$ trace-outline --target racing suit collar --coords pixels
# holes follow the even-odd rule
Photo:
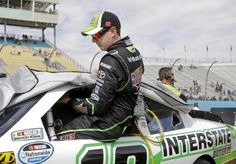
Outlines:
[[[129,36],[127,36],[123,38],[112,45],[106,50],[109,51],[110,51],[118,47],[125,46],[125,47],[133,45],[133,44],[130,39]]]

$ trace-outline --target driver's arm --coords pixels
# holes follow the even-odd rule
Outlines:
[[[87,113],[85,114],[92,115],[101,115],[107,112],[107,110],[111,104],[116,93],[116,91],[120,86],[121,82],[125,79],[125,74],[119,62],[113,57],[109,55],[108,56],[104,56],[99,66],[98,74],[95,87],[92,92],[90,98],[85,99],[85,100],[82,106],[87,109]]]
[[[91,115],[100,115],[104,114],[111,104],[115,95],[116,90],[120,87],[121,82],[125,79],[125,75],[124,71],[117,60],[114,57],[110,56],[105,56],[100,63],[97,78],[95,87],[92,92],[90,98],[84,99],[74,99],[69,101],[72,105],[73,108],[80,113]]]

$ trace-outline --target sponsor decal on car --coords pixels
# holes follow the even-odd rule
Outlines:
[[[86,163],[88,159],[90,159],[90,163],[120,163],[120,161],[123,161],[123,163],[132,164],[130,163],[135,163],[135,161],[139,161],[139,163],[148,163],[151,157],[149,152],[145,145],[145,143],[141,141],[135,140],[132,140],[128,141],[123,141],[119,142],[119,141],[112,143],[111,149],[107,149],[109,144],[105,143],[100,143],[84,144],[83,146],[77,154],[76,157],[76,164],[82,163]],[[96,158],[90,158],[93,157],[96,156]]]
[[[58,139],[61,141],[70,140],[75,140],[76,138],[76,133],[70,133],[68,134],[63,135],[59,136],[58,135]]]
[[[213,158],[220,157],[230,153],[231,151],[231,147],[229,147],[231,146],[227,147],[217,150],[213,151]]]
[[[162,150],[162,155],[163,159],[176,158],[190,155],[195,153],[199,153],[203,151],[209,150],[209,151],[213,150],[215,155],[214,156],[216,157],[230,153],[231,151],[230,147],[231,143],[231,134],[229,129],[227,128],[222,128],[218,129],[206,130],[202,132],[198,132],[169,136],[165,136],[161,146],[163,151]]]
[[[12,132],[11,135],[12,141],[21,141],[32,140],[36,140],[43,139],[43,129],[41,128],[33,128],[31,129],[26,129]]]
[[[16,164],[14,152],[12,151],[8,151],[10,152],[0,152],[0,163],[3,164]]]
[[[21,162],[25,164],[38,164],[43,162],[50,158],[54,151],[54,150],[53,146],[49,143],[45,142],[34,142],[26,144],[25,145],[21,147],[18,153],[18,157]]]

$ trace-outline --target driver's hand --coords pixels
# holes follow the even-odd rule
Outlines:
[[[84,103],[80,103],[82,104],[74,105],[73,107],[77,113],[83,114],[87,114],[87,107],[82,106],[84,105]]]

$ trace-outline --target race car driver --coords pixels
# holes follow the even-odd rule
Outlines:
[[[92,19],[88,27],[84,29],[81,33],[84,36],[91,36],[94,43],[103,51],[107,51],[107,53],[100,61],[96,83],[90,97],[86,99],[67,99],[66,102],[70,104],[81,115],[64,126],[62,131],[58,133],[59,137],[59,140],[67,140],[85,138],[90,138],[102,141],[112,141],[118,138],[124,134],[127,126],[131,121],[133,117],[133,111],[136,104],[137,97],[141,83],[142,75],[144,71],[144,67],[140,53],[133,45],[129,37],[127,36],[121,39],[120,32],[121,26],[118,17],[111,12],[105,11],[105,12],[96,14]]]

